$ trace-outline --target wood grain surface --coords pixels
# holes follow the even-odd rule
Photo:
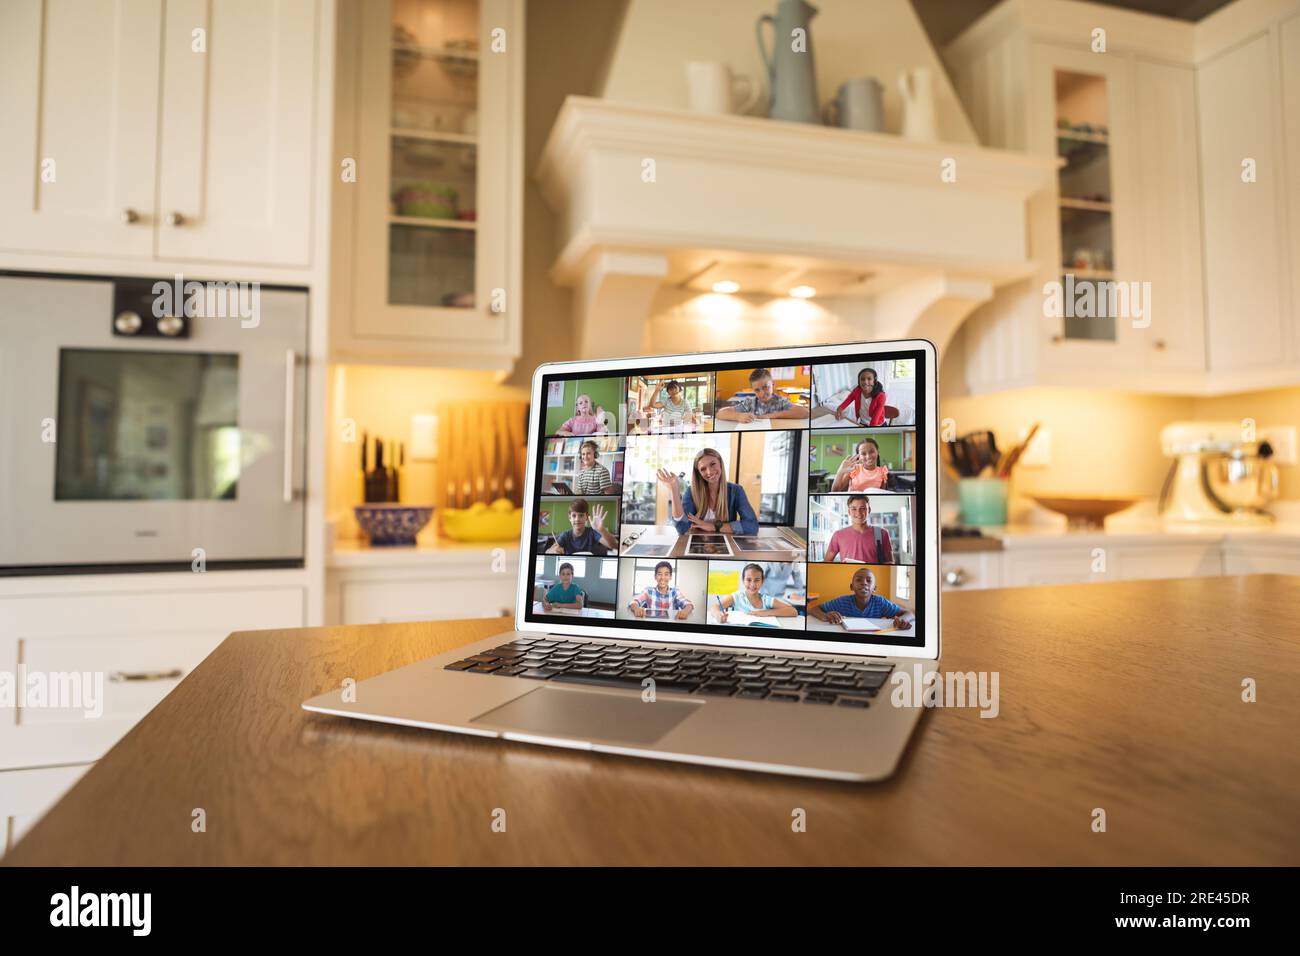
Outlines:
[[[988,720],[975,709],[936,709],[926,713],[895,777],[885,783],[858,785],[779,777],[562,750],[310,715],[298,704],[348,677],[362,679],[506,628],[505,619],[235,633],[84,777],[3,861],[6,865],[299,864],[1300,864],[1300,694],[1300,577],[1255,576],[1014,589],[944,594],[943,669],[999,672],[1000,714]],[[1257,681],[1258,702],[1242,702],[1242,679]],[[1106,833],[1091,830],[1094,807],[1106,810]],[[206,810],[206,833],[191,830],[193,809]],[[795,808],[806,811],[806,833],[791,831]],[[493,812],[505,810],[506,833],[492,831]]]

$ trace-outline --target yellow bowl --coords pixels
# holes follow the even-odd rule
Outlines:
[[[467,509],[443,509],[443,533],[448,537],[462,541],[496,541],[517,540],[520,534],[523,512],[523,508],[514,508],[507,499],[499,499],[489,506],[479,502]]]

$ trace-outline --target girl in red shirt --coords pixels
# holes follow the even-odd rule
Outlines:
[[[858,375],[858,386],[852,390],[836,410],[836,419],[844,419],[844,410],[852,403],[854,407],[854,419],[873,427],[883,426],[885,418],[886,395],[875,370],[871,368],[862,368]],[[868,404],[866,417],[862,413],[862,402],[866,397]]]

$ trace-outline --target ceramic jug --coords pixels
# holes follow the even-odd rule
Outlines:
[[[817,9],[803,0],[779,0],[776,15],[761,15],[756,24],[759,51],[767,70],[770,95],[769,114],[771,118],[797,122],[820,123],[820,112],[809,24]],[[773,44],[770,56],[764,42],[763,23],[770,23],[773,28]]]
[[[902,135],[909,140],[932,141],[937,139],[937,125],[934,95],[931,72],[927,67],[919,67],[901,73],[898,78],[898,86],[903,102]]]

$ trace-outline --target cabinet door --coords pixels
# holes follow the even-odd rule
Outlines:
[[[5,0],[0,5],[0,207],[0,248],[18,251],[145,257],[152,255],[160,35],[162,20],[161,0]]]
[[[1140,279],[1150,283],[1145,329],[1134,330],[1134,346],[1152,367],[1201,372],[1206,368],[1205,327],[1202,292],[1200,192],[1194,71],[1188,68],[1138,59],[1136,63],[1136,144],[1143,260]]]
[[[1284,147],[1286,159],[1284,170],[1289,202],[1289,267],[1286,271],[1290,277],[1291,285],[1283,314],[1282,327],[1290,335],[1290,360],[1293,365],[1300,365],[1300,14],[1281,24],[1280,31],[1282,48]]]
[[[158,257],[283,266],[308,266],[311,245],[316,86],[317,0],[167,0],[164,36],[157,251]]]
[[[1120,54],[1099,54],[1037,42],[1032,46],[1029,97],[1029,144],[1031,152],[1066,160],[1059,174],[1055,213],[1046,229],[1036,216],[1031,220],[1031,253],[1046,265],[1038,286],[1048,282],[1059,283],[1061,316],[1050,302],[1043,301],[1044,338],[1048,341],[1043,363],[1047,369],[1137,368],[1146,355],[1138,356],[1135,335],[1142,321],[1127,296],[1131,286],[1125,285],[1121,298],[1117,284],[1140,282],[1143,276],[1143,256],[1140,239],[1140,191],[1136,182],[1136,125],[1133,113],[1133,60]]]
[[[1264,33],[1199,67],[1198,88],[1204,208],[1206,310],[1208,317],[1208,355],[1211,372],[1279,364],[1284,348],[1281,285],[1282,238],[1279,213],[1285,171],[1279,166],[1276,125],[1281,114],[1276,86],[1272,39]],[[1254,163],[1254,182],[1249,180],[1248,160]]]
[[[354,290],[338,346],[349,351],[420,358],[436,355],[442,364],[506,366],[518,353],[518,295],[522,125],[523,16],[520,0],[380,0],[365,3],[360,35],[356,128],[357,169],[355,227],[351,240]]]

